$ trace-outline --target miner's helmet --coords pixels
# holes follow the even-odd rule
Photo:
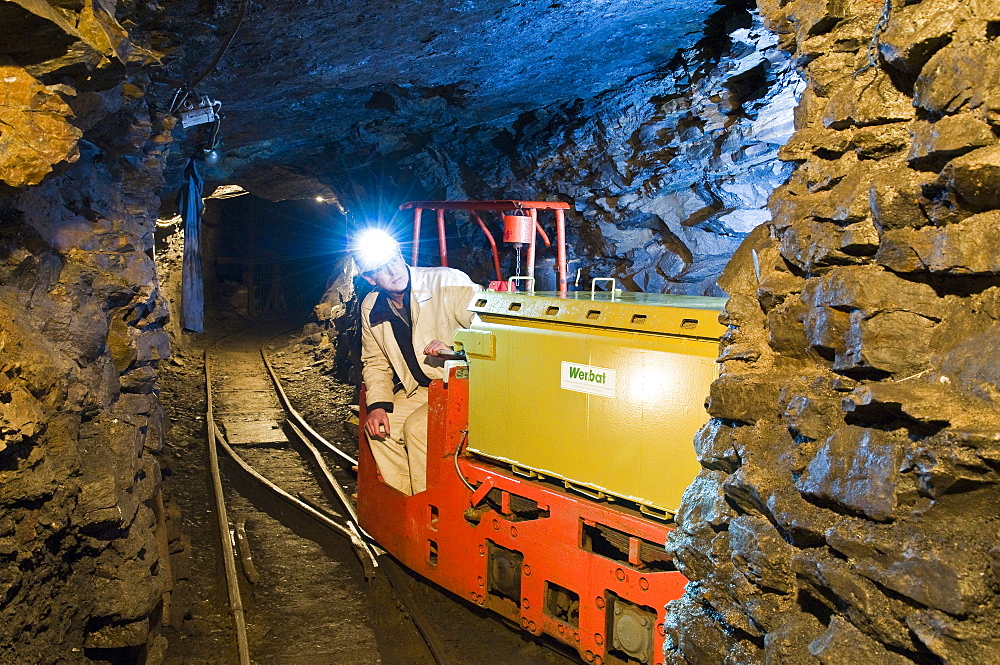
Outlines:
[[[380,228],[366,228],[355,234],[350,244],[350,252],[359,271],[363,274],[375,271],[387,264],[400,254],[400,245],[390,234]]]

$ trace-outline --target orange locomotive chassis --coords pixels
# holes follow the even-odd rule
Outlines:
[[[662,546],[671,527],[632,511],[584,498],[553,485],[516,476],[510,470],[460,452],[468,426],[468,380],[456,378],[453,368],[448,383],[433,381],[429,391],[427,490],[409,497],[383,483],[361,428],[359,446],[358,511],[362,527],[388,552],[413,571],[469,601],[500,614],[534,635],[545,634],[577,650],[587,663],[663,663],[664,605],[682,595],[687,579],[670,565]],[[617,541],[618,548],[594,547],[595,539]],[[361,423],[366,417],[362,395]],[[463,483],[459,470],[472,488]]]

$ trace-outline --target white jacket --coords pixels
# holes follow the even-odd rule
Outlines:
[[[428,343],[436,339],[449,345],[453,345],[455,329],[470,327],[474,314],[467,309],[479,288],[464,272],[446,267],[409,267],[410,279],[410,311],[412,326],[412,344],[418,365],[428,379],[434,380],[443,378],[443,360],[424,355],[423,350]],[[366,404],[393,403],[394,373],[398,377],[408,397],[417,391],[419,383],[410,370],[396,340],[390,320],[381,320],[372,325],[371,314],[382,291],[377,289],[366,296],[361,306],[363,379],[367,390]]]

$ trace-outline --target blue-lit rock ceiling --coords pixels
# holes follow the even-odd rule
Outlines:
[[[238,182],[265,198],[293,198],[331,188],[356,220],[381,216],[406,199],[551,198],[575,204],[569,220],[570,260],[585,276],[615,276],[633,291],[721,294],[714,281],[746,233],[769,217],[766,199],[791,169],[777,160],[777,151],[792,133],[792,110],[804,84],[748,2],[689,2],[461,3],[431,12],[422,3],[295,4],[297,20],[291,32],[283,15],[251,7],[234,42],[214,73],[199,88],[223,103],[221,163],[204,171],[211,182]],[[179,80],[209,59],[216,42],[191,38],[166,65]],[[456,227],[473,258],[465,266],[478,277],[486,278],[482,241],[473,225]],[[169,174],[175,174],[200,137],[175,131],[179,144],[171,153]],[[163,31],[183,22],[198,35],[209,28],[173,11],[163,17]],[[215,24],[217,32],[234,21],[232,5]],[[159,96],[165,100],[174,89],[161,85]]]
[[[444,3],[349,0],[345,2],[290,0],[276,6],[251,3],[237,38],[204,87],[225,103],[234,146],[249,154],[258,151],[267,154],[267,144],[279,131],[285,153],[297,148],[312,153],[329,141],[340,142],[350,130],[398,113],[416,133],[432,128],[445,108],[459,130],[483,124],[509,125],[519,113],[577,99],[587,100],[621,89],[663,67],[680,51],[702,38],[705,17],[719,8],[713,0],[590,0],[582,2],[468,0]],[[209,60],[217,44],[214,38],[234,23],[238,1],[221,5],[212,17],[203,16],[195,3],[173,3],[158,26],[169,33],[164,37],[181,47],[178,58],[167,57],[167,71],[182,81]],[[177,43],[178,35],[193,33],[189,40]]]

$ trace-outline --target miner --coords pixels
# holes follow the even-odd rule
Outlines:
[[[426,484],[427,418],[428,386],[432,380],[443,378],[444,359],[440,356],[451,351],[456,329],[469,327],[474,316],[467,308],[479,287],[462,271],[445,267],[410,267],[404,261],[398,244],[386,231],[369,229],[356,234],[352,243],[352,255],[362,278],[376,288],[364,299],[361,308],[362,374],[366,389],[367,418],[363,424],[374,459],[385,482],[405,494],[422,492]]]

